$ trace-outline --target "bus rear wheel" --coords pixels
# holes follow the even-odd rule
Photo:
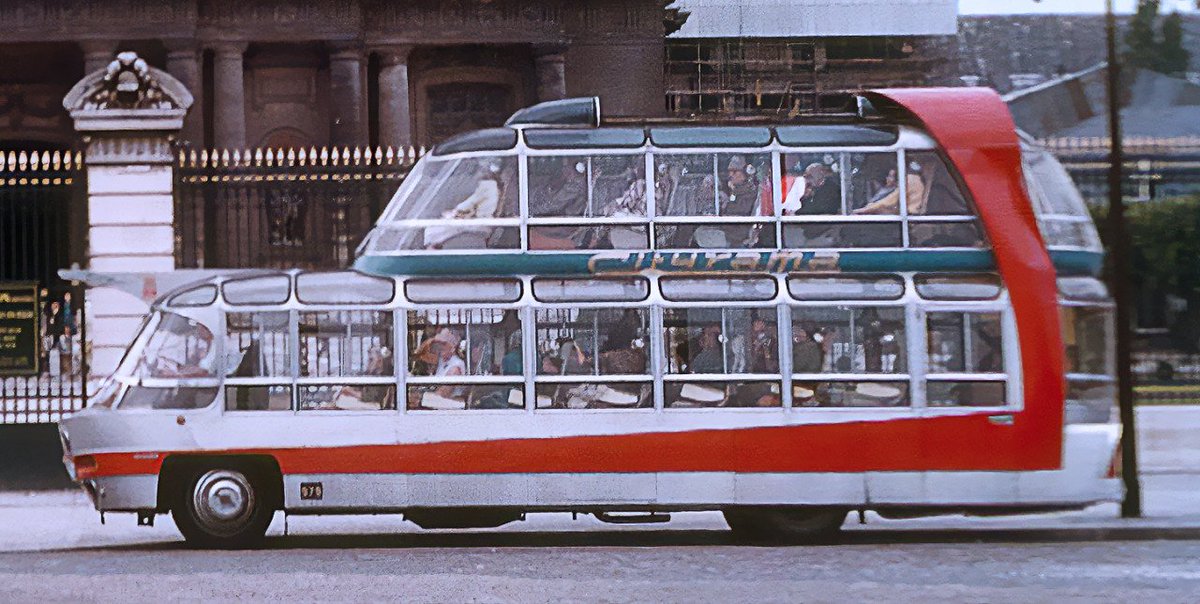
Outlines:
[[[274,509],[266,500],[264,491],[251,476],[238,469],[218,468],[197,471],[190,480],[184,480],[184,489],[172,510],[173,519],[188,543],[199,547],[231,549],[252,547],[260,544],[274,515]]]
[[[737,537],[756,542],[811,544],[829,543],[835,540],[848,512],[845,508],[813,507],[741,506],[722,510],[725,520]]]

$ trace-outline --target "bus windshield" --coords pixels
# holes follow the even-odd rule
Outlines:
[[[197,321],[172,312],[156,311],[147,325],[132,345],[125,362],[119,367],[115,376],[123,381],[139,381],[143,379],[168,379],[211,378],[215,377],[216,358],[212,330]]]

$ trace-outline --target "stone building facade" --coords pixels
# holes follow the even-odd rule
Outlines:
[[[6,0],[0,4],[0,148],[68,147],[76,136],[60,103],[73,82],[107,64],[117,51],[130,50],[178,79],[196,98],[180,137],[194,147],[426,145],[462,130],[497,123],[516,107],[566,95],[600,95],[608,114],[654,114],[662,111],[663,2],[652,0]]]

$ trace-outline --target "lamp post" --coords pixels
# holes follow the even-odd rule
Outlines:
[[[1123,195],[1121,187],[1123,160],[1119,89],[1120,75],[1116,20],[1112,0],[1106,0],[1107,97],[1110,139],[1110,162],[1107,181],[1109,198],[1108,225],[1110,240],[1110,264],[1112,292],[1116,305],[1116,364],[1119,412],[1122,428],[1121,449],[1122,477],[1125,488],[1125,495],[1121,507],[1121,517],[1140,517],[1142,513],[1140,484],[1138,472],[1132,373],[1131,369],[1132,317],[1130,302],[1129,236],[1126,228]]]

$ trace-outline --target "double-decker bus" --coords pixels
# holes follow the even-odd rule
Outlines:
[[[116,372],[85,410],[61,422],[67,467],[102,512],[135,512],[144,524],[169,511],[186,539],[201,546],[241,546],[261,540],[273,514],[399,513],[424,528],[499,526],[533,512],[578,511],[608,522],[663,522],[672,512],[720,510],[734,530],[753,536],[819,539],[832,535],[852,510],[899,516],[953,512],[1002,513],[1074,508],[1118,499],[1110,299],[1097,278],[1102,254],[1094,227],[1066,172],[1050,155],[1020,140],[1005,106],[993,92],[976,89],[865,92],[856,114],[797,122],[704,124],[601,119],[595,99],[566,100],[522,109],[504,127],[468,133],[440,144],[415,166],[360,248],[354,272],[270,271],[211,278],[160,297]]]

